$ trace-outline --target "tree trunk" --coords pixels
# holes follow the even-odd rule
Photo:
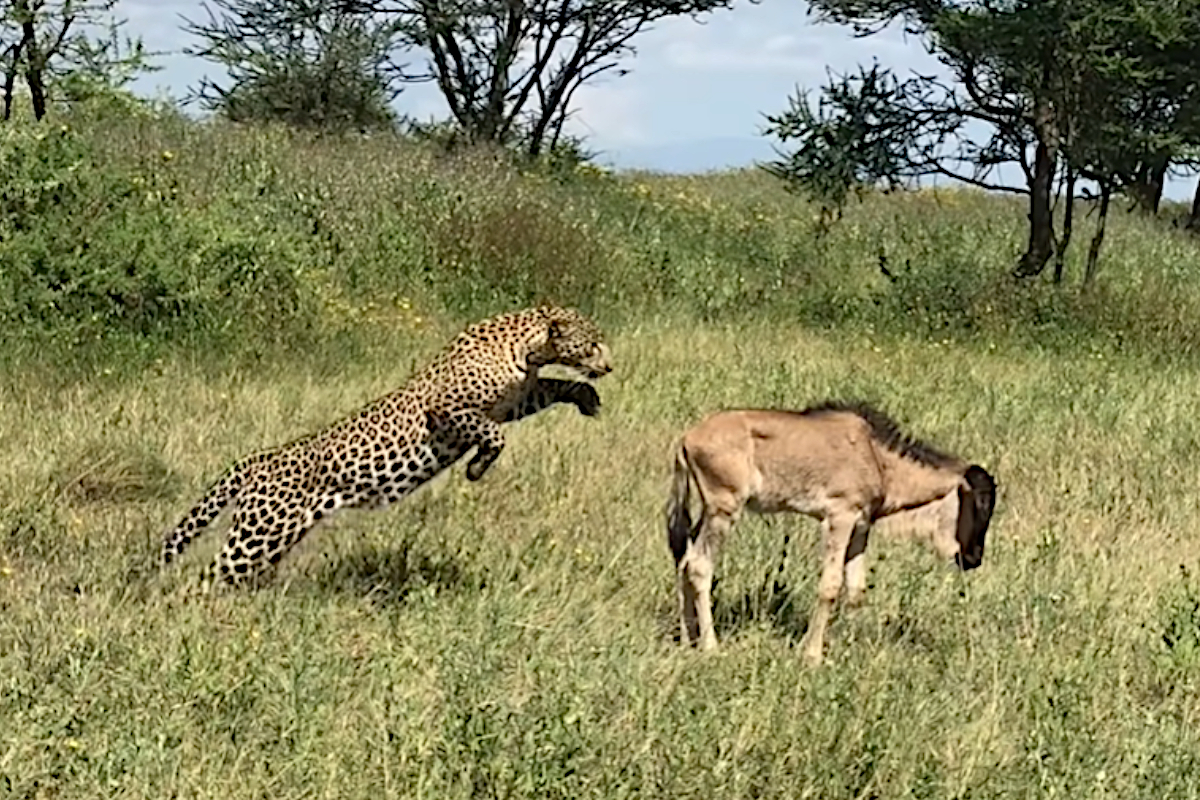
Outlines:
[[[541,154],[547,133],[551,128],[557,115],[565,115],[568,109],[563,104],[565,98],[574,91],[574,87],[580,79],[580,72],[586,56],[592,45],[592,25],[586,22],[575,45],[575,49],[566,64],[562,66],[539,109],[537,117],[531,128],[529,136],[530,144],[528,150],[529,155],[535,158]]]
[[[1033,180],[1030,186],[1030,234],[1027,249],[1014,270],[1014,276],[1019,278],[1032,277],[1041,274],[1053,252],[1053,211],[1051,201],[1051,191],[1056,164],[1057,142],[1047,141],[1048,137],[1040,135],[1036,149]]]
[[[1085,288],[1091,285],[1096,274],[1099,254],[1104,239],[1107,215],[1111,196],[1111,184],[1106,181],[1101,183],[1100,188],[1101,192],[1097,228],[1090,245],[1087,260],[1083,282]]]
[[[16,81],[19,73],[19,66],[25,41],[19,41],[9,47],[8,51],[5,55],[5,67],[3,97],[3,120],[6,122],[10,121],[13,108]]]
[[[1164,188],[1168,162],[1165,157],[1156,157],[1142,165],[1138,172],[1137,180],[1130,184],[1128,188],[1129,194],[1133,201],[1133,208],[1141,213],[1149,215],[1157,214],[1159,209]]]
[[[25,75],[29,90],[35,119],[39,121],[46,115],[46,105],[43,56],[38,47],[34,14],[28,3],[23,0],[15,5],[21,21],[22,31],[22,44],[24,49],[26,66]]]
[[[16,74],[16,68],[15,64],[6,73],[4,78],[3,99],[3,119],[6,123],[11,120],[15,88]]]
[[[1200,233],[1200,181],[1198,181],[1190,214],[1186,225],[1186,229],[1194,233]]]
[[[1064,270],[1065,256],[1070,243],[1073,229],[1073,215],[1074,193],[1076,177],[1074,170],[1068,168],[1066,183],[1066,206],[1064,211],[1062,236],[1061,240],[1055,250],[1055,260],[1054,283],[1061,284]]]

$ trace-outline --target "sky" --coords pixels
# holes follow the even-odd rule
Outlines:
[[[584,135],[601,163],[620,168],[637,168],[676,172],[694,172],[747,165],[774,157],[772,141],[761,134],[766,115],[782,112],[798,86],[815,89],[827,82],[829,72],[846,73],[876,62],[903,75],[915,70],[925,74],[946,72],[918,41],[893,28],[866,38],[854,38],[845,27],[815,22],[803,0],[738,0],[732,9],[713,13],[700,22],[682,18],[664,21],[636,39],[637,54],[625,64],[631,71],[624,77],[607,77],[577,91],[571,131]],[[127,33],[141,37],[149,50],[166,52],[154,60],[161,70],[138,79],[134,89],[145,94],[165,93],[178,98],[207,74],[217,78],[221,72],[207,61],[180,52],[193,41],[181,28],[182,18],[208,19],[197,0],[120,0],[115,11],[127,20]],[[446,116],[446,107],[434,86],[424,83],[405,90],[396,101],[400,112],[424,120]],[[1190,199],[1194,179],[1170,182],[1166,195],[1176,199]]]
[[[781,112],[797,85],[817,87],[826,81],[826,68],[843,73],[878,59],[884,65],[903,70],[939,66],[918,43],[892,31],[867,39],[855,39],[839,26],[814,24],[799,0],[739,1],[733,9],[709,15],[702,23],[683,17],[662,22],[636,39],[637,55],[626,62],[631,71],[624,77],[606,77],[577,91],[572,130],[586,135],[591,149],[600,151],[600,159],[619,167],[647,167],[668,170],[708,169],[741,165],[772,156],[770,141],[761,136],[764,114]],[[127,33],[141,37],[149,50],[168,52],[154,60],[162,69],[138,80],[134,88],[149,95],[161,90],[179,98],[205,74],[220,76],[219,67],[179,52],[194,41],[181,30],[182,17],[207,20],[199,2],[192,0],[120,0],[116,12],[127,19]],[[398,110],[421,119],[446,116],[446,107],[435,87],[422,83],[406,90],[397,101]]]

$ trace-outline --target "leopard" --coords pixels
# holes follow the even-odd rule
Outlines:
[[[498,459],[506,444],[501,427],[559,404],[573,404],[583,416],[596,417],[601,411],[600,395],[590,381],[612,372],[611,351],[596,323],[576,309],[544,305],[488,318],[464,329],[427,365],[394,390],[322,430],[236,461],[163,539],[162,563],[176,562],[190,544],[232,504],[232,517],[226,542],[203,574],[202,588],[266,581],[284,556],[318,524],[343,508],[381,509],[402,499],[475,450],[464,471],[468,481],[478,481]],[[538,371],[551,365],[562,365],[575,380],[540,376]]]

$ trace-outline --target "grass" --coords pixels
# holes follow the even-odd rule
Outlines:
[[[218,541],[207,539],[177,572],[156,568],[159,534],[232,458],[312,429],[393,385],[402,353],[378,352],[331,381],[300,366],[209,376],[180,360],[141,380],[83,385],[65,394],[10,388],[4,399],[0,648],[0,783],[12,796],[663,797],[1141,796],[1195,796],[1200,639],[1191,465],[1196,457],[1196,369],[1157,370],[1140,358],[1071,357],[962,344],[880,345],[871,337],[816,334],[797,327],[709,326],[619,332],[613,339],[619,370],[600,383],[607,413],[594,422],[562,409],[516,427],[505,455],[483,482],[468,485],[458,469],[395,510],[344,515],[309,538],[265,590],[195,597],[195,576]],[[910,544],[876,541],[868,605],[835,620],[828,665],[806,671],[794,653],[815,588],[815,526],[801,519],[747,520],[737,530],[720,566],[717,617],[724,650],[713,658],[682,650],[675,643],[671,567],[660,520],[673,436],[704,410],[727,405],[792,405],[846,394],[882,398],[908,428],[981,461],[999,477],[1002,494],[984,567],[964,578]],[[92,462],[101,440],[112,440],[122,464],[109,502],[54,488]],[[784,528],[796,534],[779,591],[771,588]]]
[[[153,117],[71,121],[65,143],[27,131],[7,140],[9,217],[34,203],[17,234],[1,238],[0,467],[0,795],[16,797],[720,797],[791,798],[1194,797],[1200,794],[1200,574],[1194,468],[1200,447],[1200,296],[1195,243],[1157,221],[1116,216],[1097,287],[1077,290],[1081,247],[1068,262],[1071,285],[1013,284],[1006,274],[1021,246],[1020,208],[970,191],[870,197],[824,234],[811,208],[751,172],[698,177],[560,175],[518,170],[484,153],[445,159],[402,142],[306,140],[284,132],[202,127]],[[594,421],[562,408],[512,427],[506,453],[479,484],[467,483],[459,466],[393,510],[343,515],[307,538],[264,589],[197,596],[197,577],[220,537],[203,538],[175,570],[158,568],[160,537],[235,457],[313,431],[397,385],[464,321],[545,297],[589,308],[609,330],[617,371],[598,383],[606,411]],[[962,576],[911,543],[873,541],[867,604],[834,619],[827,665],[805,670],[795,653],[815,591],[816,526],[806,519],[745,519],[728,542],[717,573],[718,654],[706,657],[677,645],[672,566],[661,517],[675,437],[711,408],[802,405],[835,396],[878,402],[912,432],[985,465],[1001,489],[983,568]],[[116,273],[96,270],[140,242],[149,256]],[[228,276],[253,276],[258,290],[226,293]],[[792,532],[791,552],[778,574],[784,532]]]

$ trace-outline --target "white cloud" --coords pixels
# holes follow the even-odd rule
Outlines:
[[[746,8],[740,18],[714,18],[707,24],[674,24],[663,31],[668,34],[660,44],[659,54],[665,66],[682,71],[697,72],[786,73],[803,82],[824,77],[827,69],[837,72],[853,71],[857,65],[877,61],[903,73],[915,67],[925,70],[936,67],[936,61],[923,52],[915,41],[906,39],[900,30],[890,29],[866,39],[854,37],[847,29],[832,25],[815,25],[799,14],[765,13],[761,6]]]
[[[814,64],[810,58],[779,49],[771,50],[764,47],[707,47],[695,41],[682,41],[669,44],[666,49],[666,59],[674,68],[692,71],[794,71],[811,68]]]
[[[595,139],[598,146],[605,147],[642,144],[650,139],[650,133],[645,126],[645,114],[642,108],[642,96],[635,85],[617,80],[609,83],[581,86],[574,95],[572,106],[572,114],[565,127],[569,133]]]
[[[770,37],[764,44],[764,51],[772,53],[786,52],[794,47],[797,42],[797,37],[790,35],[778,35]]]

